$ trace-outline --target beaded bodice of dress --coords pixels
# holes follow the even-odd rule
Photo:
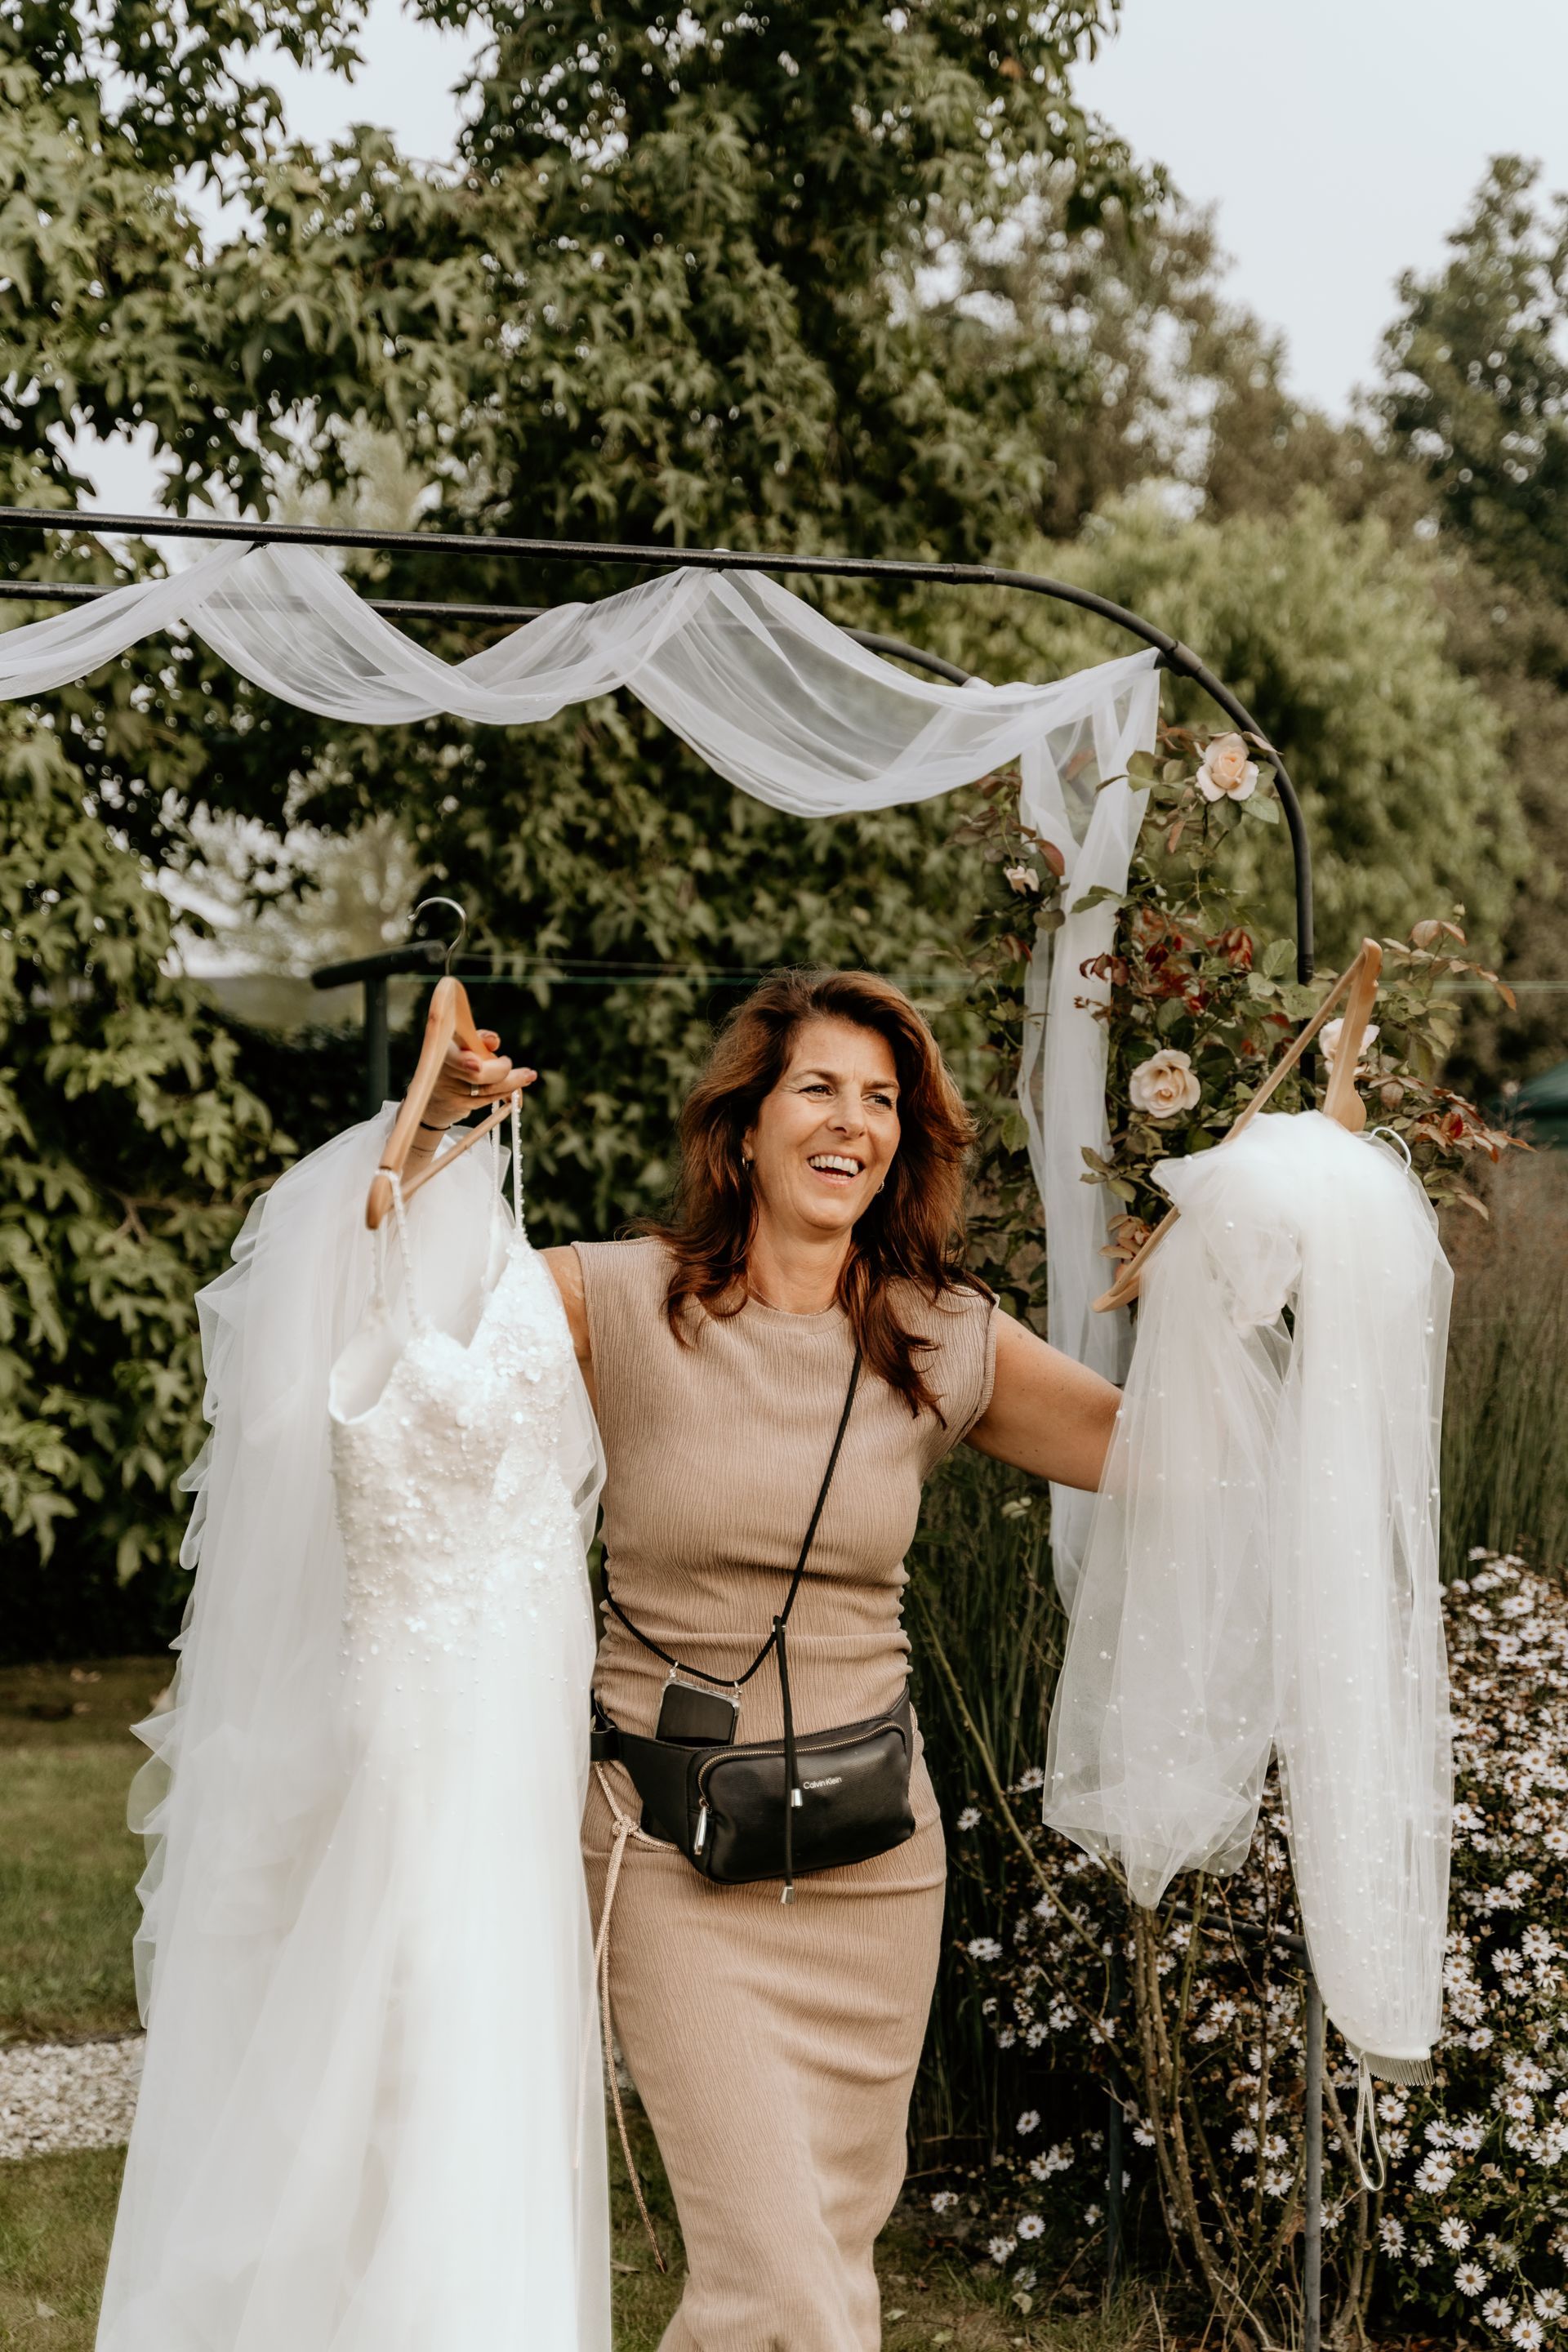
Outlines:
[[[467,1651],[480,1635],[492,1603],[527,1585],[576,1589],[582,1579],[581,1543],[558,1460],[562,1410],[573,1365],[572,1339],[559,1295],[517,1212],[500,1274],[484,1298],[477,1327],[465,1343],[422,1313],[401,1194],[395,1179],[395,1224],[405,1272],[410,1328],[378,1396],[366,1411],[332,1424],[333,1467],[346,1567],[346,1617],[351,1651],[384,1657]],[[388,1312],[378,1296],[372,1317]]]

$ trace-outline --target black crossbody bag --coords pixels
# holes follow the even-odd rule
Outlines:
[[[738,1692],[776,1652],[784,1730],[781,1740],[742,1744],[728,1740],[699,1745],[630,1733],[613,1724],[595,1697],[591,1750],[595,1761],[621,1761],[644,1801],[644,1829],[677,1845],[700,1874],[718,1884],[737,1885],[783,1878],[782,1902],[793,1901],[794,1877],[867,1860],[908,1841],[916,1831],[909,1797],[913,1734],[908,1688],[889,1712],[848,1726],[795,1736],[788,1672],[787,1627],[840,1453],[862,1368],[858,1348],[832,1450],[783,1607],[773,1618],[772,1633],[747,1669],[729,1684],[684,1664],[641,1632],[612,1596],[605,1561],[605,1599],[618,1621],[677,1676],[719,1690]]]

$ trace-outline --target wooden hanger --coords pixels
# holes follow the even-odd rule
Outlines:
[[[468,926],[462,908],[447,898],[431,898],[415,908],[415,917],[433,906],[448,906],[458,915],[459,928],[447,950],[447,968],[433,991],[419,1059],[366,1200],[366,1224],[374,1231],[393,1211],[392,1172],[401,1177],[424,1111],[430,1100],[449,1045],[454,1043],[487,1060],[490,1053],[479,1035],[465,987],[450,971],[451,958]],[[510,1094],[481,1124],[465,1133],[451,1149],[410,1177],[401,1185],[405,1201],[510,1116],[511,1097]]]
[[[1355,1074],[1377,990],[1383,958],[1381,946],[1373,939],[1364,939],[1355,958],[1333,982],[1323,1002],[1262,1085],[1245,1106],[1216,1149],[1222,1149],[1263,1109],[1325,1024],[1342,997],[1349,997],[1322,1108],[1324,1114],[1355,1133],[1365,1128],[1366,1109],[1355,1089]],[[1121,1270],[1110,1288],[1092,1303],[1096,1312],[1109,1311],[1137,1296],[1143,1266],[1180,1213],[1173,1204]]]

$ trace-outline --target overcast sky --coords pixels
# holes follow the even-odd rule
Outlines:
[[[1221,242],[1235,262],[1231,289],[1288,336],[1297,393],[1338,413],[1373,373],[1380,332],[1394,310],[1401,270],[1437,265],[1491,153],[1512,150],[1542,161],[1549,187],[1568,186],[1568,5],[1548,0],[1124,0],[1121,32],[1079,80],[1079,95],[1146,156],[1165,163],[1189,198],[1217,206]]]
[[[1121,33],[1079,78],[1079,93],[1146,157],[1164,162],[1190,199],[1216,205],[1221,243],[1233,259],[1230,290],[1288,336],[1291,381],[1298,394],[1339,414],[1373,373],[1379,334],[1394,310],[1400,270],[1436,265],[1491,152],[1513,149],[1543,161],[1550,187],[1568,186],[1568,4],[1547,0],[1125,0]],[[384,124],[411,155],[436,160],[450,152],[458,115],[452,91],[469,54],[463,36],[437,33],[405,16],[395,0],[373,0],[362,45],[367,64],[354,84],[278,68],[290,126],[300,137],[324,142],[355,120]],[[150,469],[129,452],[99,466],[100,503],[137,506],[151,493]]]

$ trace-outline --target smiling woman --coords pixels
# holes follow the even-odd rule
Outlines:
[[[685,2238],[689,2279],[663,2352],[846,2352],[880,2340],[872,2249],[903,2178],[906,2116],[941,1947],[945,1866],[942,1824],[908,1701],[903,1565],[928,1474],[960,1441],[1070,1484],[1098,1482],[1118,1393],[1005,1315],[964,1265],[964,1164],[973,1126],[927,1025],[897,987],[865,972],[784,972],[763,983],[727,1022],[681,1115],[680,1176],[673,1215],[637,1239],[547,1251],[604,1436],[606,1607],[594,1683],[601,1746],[583,1826],[584,1853],[616,2033],[661,2147]],[[764,1778],[770,1822],[791,1804],[801,1900],[781,1906],[778,1877],[724,1884],[705,1838],[714,1762],[724,1756]],[[879,1737],[890,1724],[899,1751],[899,1805],[868,1821],[856,1859],[824,1867],[798,1860],[822,1818],[886,1794]],[[684,1835],[672,1835],[646,1802],[647,1754],[702,1742]],[[501,1059],[454,1067],[446,1098],[460,1109],[519,1079]],[[789,1790],[797,1723],[804,1767]]]
[[[936,1343],[902,1323],[898,1283],[913,1284],[928,1301],[982,1288],[962,1267],[964,1157],[974,1129],[924,1022],[898,988],[868,973],[789,973],[766,981],[735,1011],[682,1109],[679,1199],[674,1222],[650,1229],[668,1247],[672,1263],[666,1303],[671,1330],[682,1339],[689,1301],[720,1317],[739,1312],[749,1297],[794,1314],[843,1307],[868,1366],[918,1412],[935,1404],[917,1360]]]

